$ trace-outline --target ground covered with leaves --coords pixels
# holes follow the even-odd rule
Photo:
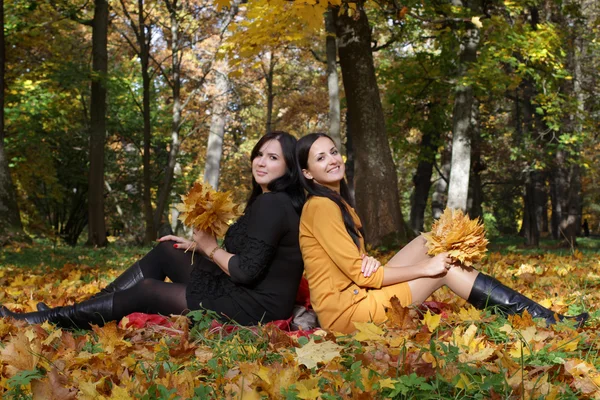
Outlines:
[[[575,330],[569,323],[561,323],[549,328],[541,321],[533,321],[529,315],[505,318],[474,309],[448,291],[440,291],[422,307],[407,309],[395,307],[389,311],[389,322],[382,326],[362,324],[354,335],[337,335],[331,332],[318,331],[307,337],[289,334],[269,325],[255,328],[215,327],[210,313],[196,312],[194,318],[199,322],[193,326],[185,316],[171,316],[166,324],[151,324],[142,328],[128,327],[127,320],[86,331],[61,330],[50,324],[31,326],[0,318],[0,393],[2,398],[93,399],[283,398],[289,399],[460,398],[600,398],[599,324],[600,320],[600,261],[598,243],[590,240],[581,250],[559,250],[525,251],[514,245],[494,246],[479,268],[558,312],[574,315],[586,310],[592,315],[584,329]],[[101,250],[56,247],[38,242],[30,246],[5,248],[0,252],[0,302],[13,310],[32,311],[39,300],[55,306],[82,300],[101,288],[149,249],[113,247]],[[392,253],[379,253],[384,258]]]

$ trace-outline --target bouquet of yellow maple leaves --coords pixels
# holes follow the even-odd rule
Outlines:
[[[230,221],[241,215],[240,207],[234,203],[231,197],[231,192],[219,192],[213,189],[210,184],[197,180],[186,195],[181,195],[182,203],[175,206],[180,212],[179,218],[184,224],[197,230],[202,230],[218,237],[223,237],[229,226]]]
[[[449,257],[465,266],[471,266],[482,259],[486,252],[488,241],[485,237],[485,230],[483,224],[479,218],[472,220],[459,209],[452,209],[446,208],[442,216],[434,223],[430,232],[423,234],[427,241],[428,254],[434,256],[444,252],[448,252]]]

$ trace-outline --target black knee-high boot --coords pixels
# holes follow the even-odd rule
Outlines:
[[[573,317],[567,317],[553,312],[514,290],[504,285],[494,278],[479,272],[467,301],[475,307],[479,309],[483,309],[487,307],[493,307],[506,314],[520,314],[526,310],[531,314],[533,318],[544,318],[548,325],[554,324],[557,320],[563,320],[564,318],[575,319],[578,327],[582,326],[589,317],[589,313],[583,313]]]
[[[106,294],[124,290],[132,287],[139,282],[144,279],[144,276],[138,261],[135,263],[99,292],[90,297],[88,300],[90,300]],[[38,302],[37,307],[38,311],[47,311],[51,309],[49,306],[42,302]]]
[[[0,316],[5,317],[10,317],[17,320],[24,320],[31,324],[38,324],[47,321],[54,323],[64,328],[71,328],[90,329],[91,324],[102,326],[107,322],[115,319],[113,315],[113,303],[114,293],[110,293],[69,306],[59,307],[42,311],[26,313],[16,313],[9,311],[5,306],[0,306]]]

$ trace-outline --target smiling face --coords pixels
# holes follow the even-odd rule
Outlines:
[[[266,141],[258,151],[256,156],[252,161],[252,173],[254,178],[258,185],[262,188],[263,192],[268,192],[268,188],[269,183],[285,174],[286,170],[286,163],[283,154],[281,145],[277,139]]]
[[[345,166],[341,155],[332,140],[326,137],[321,137],[312,144],[308,155],[307,168],[302,170],[304,177],[326,187],[339,192],[340,188],[340,182],[343,180],[345,172]]]

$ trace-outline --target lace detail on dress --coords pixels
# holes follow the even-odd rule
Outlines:
[[[236,285],[231,281],[230,277],[225,274],[217,265],[204,258],[200,264],[195,267],[190,276],[190,282],[187,288],[187,295],[197,299],[215,299],[226,295],[237,289]]]
[[[239,258],[238,262],[234,267],[229,270],[232,280],[240,282],[249,283],[253,282],[261,278],[266,272],[269,265],[276,253],[276,247],[268,244],[262,240],[248,236],[246,236],[243,251],[238,254]]]

